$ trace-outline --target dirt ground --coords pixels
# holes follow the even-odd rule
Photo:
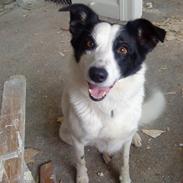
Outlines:
[[[54,164],[57,178],[64,183],[73,183],[75,175],[72,147],[61,142],[58,137],[58,130],[59,124],[56,119],[61,115],[60,103],[63,86],[63,80],[65,73],[68,69],[67,62],[72,52],[69,44],[70,36],[69,32],[62,28],[67,28],[68,24],[69,18],[67,13],[61,13],[57,11],[58,7],[52,4],[46,3],[41,7],[30,10],[25,10],[15,6],[10,6],[5,12],[1,11],[0,22],[0,96],[2,96],[3,86],[4,81],[10,76],[16,74],[22,74],[26,76],[27,80],[26,130],[26,134],[25,147],[39,150],[39,152],[34,158],[34,162],[28,164],[36,180],[38,176],[38,167],[45,162],[52,160]],[[167,107],[165,113],[151,126],[147,126],[143,128],[164,130],[165,132],[155,139],[149,137],[141,132],[144,145],[140,148],[131,147],[131,153],[130,170],[132,179],[134,183],[183,183],[183,147],[182,149],[183,138],[183,59],[182,55],[183,51],[183,21],[183,4],[182,0],[152,0],[153,8],[145,8],[143,16],[166,28],[168,32],[168,37],[164,44],[160,44],[148,57],[146,61],[148,66],[147,77],[147,88],[160,87],[166,96],[167,102]],[[113,161],[109,166],[105,165],[96,149],[87,146],[86,151],[87,166],[91,183],[113,183],[118,182],[118,175],[120,163],[120,153],[113,157]]]

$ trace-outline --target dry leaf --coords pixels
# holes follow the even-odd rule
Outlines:
[[[64,119],[64,116],[59,117],[57,118],[57,122],[62,123],[63,123]]]
[[[142,129],[142,132],[147,135],[153,138],[156,138],[160,136],[161,134],[165,132],[166,131],[158,130],[153,130],[155,129],[152,130]]]
[[[167,70],[169,68],[165,65],[163,66],[162,67],[161,65],[160,70]]]
[[[40,154],[40,151],[36,149],[30,148],[26,149],[25,148],[24,157],[26,164],[30,163],[34,163],[34,158],[39,152]]]

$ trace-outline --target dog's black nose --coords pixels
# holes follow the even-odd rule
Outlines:
[[[89,76],[91,80],[97,83],[99,83],[104,82],[107,78],[108,74],[106,70],[103,68],[91,67],[89,70]]]

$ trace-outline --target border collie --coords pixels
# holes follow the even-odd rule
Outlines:
[[[138,127],[141,122],[157,118],[162,111],[164,106],[164,98],[161,92],[156,92],[148,103],[143,104],[144,96],[144,87],[146,66],[144,62],[147,54],[156,46],[159,41],[163,43],[166,32],[145,19],[138,19],[127,22],[125,25],[113,24],[100,20],[97,14],[90,8],[82,4],[74,4],[63,8],[59,11],[70,11],[70,22],[71,44],[73,48],[73,54],[70,67],[70,77],[66,84],[62,100],[62,108],[64,116],[64,121],[60,128],[59,134],[62,140],[67,143],[73,145],[76,157],[76,166],[77,172],[76,183],[88,183],[89,180],[85,163],[84,148],[87,145],[93,145],[102,153],[112,154],[121,150],[123,151],[123,165],[120,172],[120,183],[131,183],[129,172],[129,154],[132,141],[138,146],[142,145],[140,137],[137,133]]]

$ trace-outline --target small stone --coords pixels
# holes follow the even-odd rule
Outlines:
[[[151,9],[153,8],[153,6],[152,2],[148,2],[145,4],[146,8]]]
[[[109,164],[111,162],[111,158],[108,154],[104,153],[103,154],[103,159],[105,163],[105,164]]]
[[[169,131],[170,131],[170,127],[167,127],[166,130]]]
[[[62,52],[58,52],[60,56],[61,55],[63,57],[66,55]]]
[[[104,176],[103,172],[97,172],[97,174],[98,176],[103,177]]]

